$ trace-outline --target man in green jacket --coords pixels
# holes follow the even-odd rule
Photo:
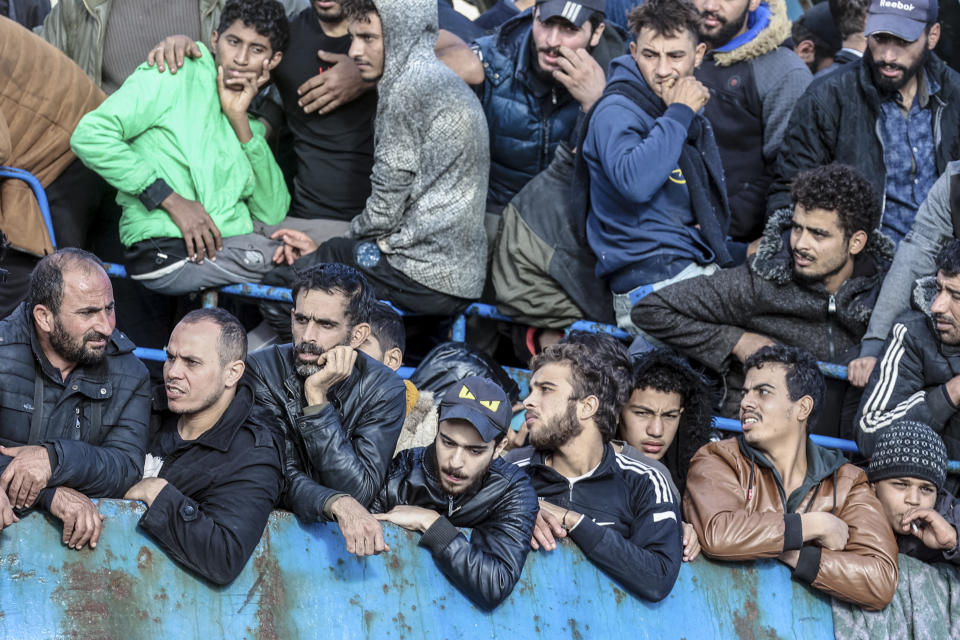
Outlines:
[[[172,295],[243,281],[259,281],[271,265],[271,256],[280,243],[254,232],[254,218],[266,225],[282,221],[291,201],[282,175],[265,140],[263,125],[247,115],[248,105],[280,60],[288,39],[288,24],[282,5],[276,1],[234,0],[225,6],[211,40],[213,55],[201,47],[205,55],[187,62],[179,74],[160,74],[143,64],[99,108],[82,118],[70,142],[78,157],[119,190],[117,200],[123,211],[120,223],[120,239],[125,247],[128,272],[150,289]]]

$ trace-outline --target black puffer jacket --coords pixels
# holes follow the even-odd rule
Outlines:
[[[296,373],[292,345],[288,344],[265,349],[249,356],[247,373],[254,385],[257,402],[270,412],[269,423],[282,428],[285,434],[286,475],[287,483],[283,505],[302,519],[310,522],[322,519],[327,502],[336,495],[349,494],[365,506],[376,496],[381,485],[403,425],[406,403],[406,388],[401,379],[387,367],[359,352],[354,370],[347,379],[332,386],[328,394],[329,402],[321,407],[306,407],[302,381]]]
[[[539,508],[536,495],[526,474],[517,467],[498,458],[493,461],[484,478],[464,494],[456,497],[446,494],[441,488],[434,444],[428,447],[405,450],[396,457],[390,467],[385,483],[370,510],[385,513],[397,505],[411,505],[434,510],[442,515],[422,536],[420,544],[430,550],[439,568],[449,580],[479,607],[489,609],[496,607],[509,596],[521,575]],[[469,541],[458,527],[473,528]]]
[[[872,455],[877,433],[897,420],[914,420],[928,425],[940,434],[946,446],[949,459],[954,460],[960,459],[960,417],[946,390],[946,383],[960,373],[960,346],[943,344],[935,330],[930,312],[930,306],[936,294],[933,276],[918,281],[913,293],[914,310],[902,315],[894,325],[864,390],[855,425],[857,443],[864,455]],[[951,474],[947,480],[946,489],[955,493],[960,486],[960,477]]]
[[[150,409],[149,377],[146,368],[133,353],[134,344],[117,329],[107,344],[106,357],[99,365],[75,367],[65,382],[44,355],[37,338],[27,304],[22,302],[0,325],[0,445],[44,445],[49,453],[53,475],[36,503],[48,510],[54,487],[67,486],[92,497],[121,497],[142,475]],[[0,472],[12,459],[0,455]]]
[[[860,61],[829,75],[813,84],[794,106],[776,164],[776,178],[770,189],[767,211],[772,212],[790,205],[790,186],[796,175],[802,171],[836,162],[847,164],[858,169],[873,183],[876,193],[886,193],[886,174],[882,145],[877,128],[881,100],[867,67]],[[960,76],[932,53],[924,68],[926,73],[936,79],[941,88],[931,101],[931,125],[934,136],[936,172],[942,174],[950,160],[960,159]]]
[[[856,258],[853,275],[832,296],[821,283],[807,284],[794,280],[789,240],[793,212],[784,209],[769,220],[758,250],[748,264],[672,284],[641,299],[630,313],[635,324],[655,338],[719,371],[724,371],[735,345],[745,332],[759,333],[784,344],[804,347],[820,360],[841,364],[856,355],[884,276],[892,259],[893,250],[891,241],[875,231],[866,247]]]
[[[259,541],[271,511],[279,499],[284,485],[282,457],[283,436],[266,423],[267,412],[254,405],[253,386],[245,379],[238,386],[234,399],[213,427],[195,440],[185,441],[177,433],[178,416],[166,411],[165,397],[158,417],[163,427],[151,439],[147,452],[163,462],[158,476],[168,481],[138,523],[172,558],[216,584],[229,584],[239,575]]]

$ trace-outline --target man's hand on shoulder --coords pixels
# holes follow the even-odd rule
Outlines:
[[[350,57],[344,54],[334,54],[319,49],[317,55],[320,60],[333,64],[329,68],[310,78],[297,89],[298,97],[298,104],[306,114],[315,112],[326,114],[354,100],[373,87],[375,83],[368,83],[363,80],[355,63]]]
[[[52,515],[61,520],[63,524],[63,533],[62,540],[69,548],[79,550],[89,543],[91,549],[95,548],[102,531],[102,523],[105,517],[99,513],[97,508],[87,496],[73,489],[61,486],[56,489],[51,505],[50,511]]]
[[[586,49],[580,49],[574,50],[561,45],[559,49],[558,70],[553,71],[553,77],[565,87],[580,104],[583,111],[587,112],[600,97],[605,87],[606,81],[604,70]]]
[[[345,539],[347,551],[358,556],[374,555],[390,551],[389,547],[384,541],[382,525],[367,509],[351,496],[345,495],[336,499],[329,511],[334,516]]]
[[[149,53],[147,59],[148,66],[157,66],[157,70],[162,73],[168,66],[171,74],[176,74],[177,70],[182,68],[187,57],[195,59],[201,57],[202,51],[195,41],[185,35],[173,35],[166,38],[156,45]]]
[[[40,491],[46,487],[52,475],[52,470],[49,455],[45,447],[36,445],[15,447],[0,447],[0,454],[14,458],[0,476],[0,489],[8,495],[10,503],[17,508],[27,508],[33,505]]]
[[[409,505],[397,505],[387,513],[373,514],[378,521],[383,521],[390,522],[405,529],[415,531],[422,533],[426,532],[440,517],[438,513],[432,510],[420,507]]]
[[[201,264],[205,256],[214,261],[217,252],[223,249],[222,237],[218,228],[201,203],[183,198],[177,192],[173,192],[160,203],[160,207],[169,214],[172,220],[182,233],[185,243],[186,257],[190,260]]]
[[[352,372],[357,359],[357,351],[348,345],[340,345],[326,351],[318,357],[317,364],[321,369],[307,378],[304,383],[304,391],[308,406],[324,404],[327,400],[327,393],[332,386],[346,379]]]
[[[667,107],[675,103],[685,104],[696,113],[706,105],[710,98],[709,90],[693,76],[678,78],[669,85],[663,87],[662,98]]]

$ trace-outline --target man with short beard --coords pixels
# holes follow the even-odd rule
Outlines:
[[[376,518],[422,534],[419,544],[430,551],[438,567],[452,584],[482,609],[493,609],[509,596],[521,574],[538,510],[536,495],[523,471],[496,456],[503,448],[512,413],[506,393],[492,381],[478,376],[470,376],[453,385],[444,395],[439,407],[439,426],[434,442],[428,446],[406,449],[393,460],[385,482],[371,508]],[[357,545],[357,549],[373,549],[373,539]],[[459,530],[460,526],[472,529],[469,539]]]
[[[893,254],[891,242],[876,230],[880,207],[869,181],[853,168],[834,164],[803,173],[793,182],[792,210],[782,210],[770,219],[755,256],[746,264],[708,276],[675,283],[645,297],[632,308],[632,320],[646,333],[725,376],[729,384],[723,413],[731,418],[737,415],[742,372],[740,365],[759,347],[777,342],[806,348],[822,361],[845,364],[859,353],[859,345]],[[830,381],[829,407],[814,426],[816,433],[851,437],[840,430],[849,428],[857,399],[851,395],[846,421],[839,410],[849,387],[843,380]]]
[[[803,170],[834,162],[850,164],[864,173],[883,198],[882,231],[898,244],[909,231],[918,210],[939,175],[943,173],[950,161],[960,158],[960,77],[932,52],[940,37],[937,0],[900,1],[872,0],[864,27],[868,44],[862,60],[817,82],[796,104],[776,165],[776,181],[772,184],[767,210],[771,213],[787,205],[791,181]]]
[[[142,474],[150,405],[148,371],[133,353],[134,344],[115,328],[115,306],[111,282],[96,256],[78,249],[64,249],[43,258],[32,272],[27,300],[0,324],[0,377],[3,381],[0,406],[0,515],[0,529],[18,520],[12,508],[23,509],[35,506],[63,521],[63,542],[71,548],[96,547],[103,521],[90,497],[120,497]]]
[[[960,378],[960,257],[960,239],[950,239],[938,254],[936,276],[918,280],[913,292],[914,309],[902,315],[894,325],[880,353],[879,366],[875,367],[865,389],[855,425],[857,442],[864,455],[870,456],[881,433],[899,420],[911,420],[927,424],[941,436],[946,446],[949,459],[960,459]],[[960,488],[960,477],[951,474],[946,481],[945,489],[956,496]]]
[[[790,25],[784,0],[693,0],[700,13],[700,38],[707,46],[708,51],[694,76],[710,90],[711,98],[704,108],[704,114],[712,125],[723,163],[731,213],[730,234],[734,240],[752,241],[762,233],[765,217],[766,194],[773,177],[772,166],[776,159],[793,106],[813,78],[810,71],[791,49],[781,45],[790,36]]]
[[[190,311],[173,330],[166,347],[163,394],[157,394],[156,429],[148,445],[143,479],[129,489],[124,498],[142,501],[148,506],[138,525],[177,562],[216,584],[229,584],[242,570],[260,539],[271,510],[280,497],[284,481],[282,436],[255,406],[253,385],[243,377],[247,347],[246,331],[236,318],[223,309],[213,308]]]
[[[248,373],[255,387],[257,403],[270,413],[269,423],[280,426],[286,435],[286,471],[287,485],[282,504],[304,521],[337,520],[346,539],[348,551],[357,554],[355,543],[381,528],[365,508],[379,492],[405,418],[406,394],[404,383],[392,370],[355,349],[369,337],[369,318],[374,300],[371,286],[359,270],[337,263],[322,263],[300,272],[292,290],[294,306],[291,312],[293,343],[269,347],[248,357]],[[375,547],[378,553],[385,547],[381,535]]]
[[[526,471],[541,502],[531,545],[533,549],[555,550],[557,537],[569,537],[589,560],[636,597],[657,602],[669,594],[678,575],[683,549],[678,499],[664,474],[647,462],[618,452],[610,440],[615,436],[622,398],[610,367],[583,344],[560,344],[549,346],[532,360],[531,394],[523,401],[531,446],[511,451],[505,458]]]

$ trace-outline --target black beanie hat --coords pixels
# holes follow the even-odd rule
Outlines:
[[[881,430],[876,442],[873,455],[867,471],[870,482],[897,477],[911,477],[926,480],[934,484],[938,490],[943,487],[946,477],[946,450],[941,437],[925,424],[913,421],[901,420]]]

